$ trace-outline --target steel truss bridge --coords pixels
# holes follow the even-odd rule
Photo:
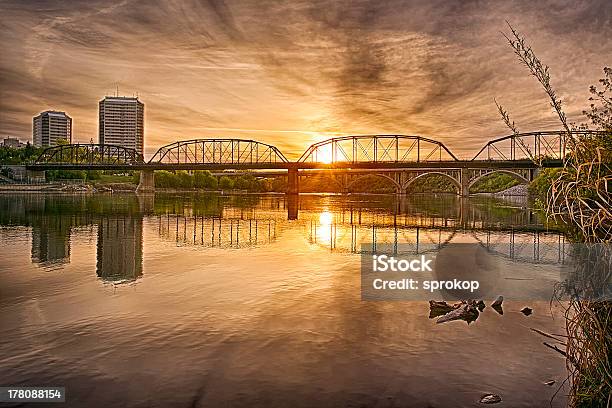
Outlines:
[[[487,175],[498,172],[506,173],[522,183],[531,182],[541,167],[561,167],[567,152],[566,140],[568,136],[564,130],[515,134],[491,140],[472,159],[460,159],[441,142],[420,136],[398,135],[366,135],[335,137],[311,145],[297,161],[289,161],[277,147],[254,140],[223,138],[195,139],[175,142],[162,147],[147,161],[133,149],[112,145],[86,144],[72,144],[51,147],[45,150],[35,162],[25,166],[31,172],[57,169],[68,170],[141,170],[139,192],[150,192],[154,190],[154,170],[168,170],[253,171],[255,176],[288,176],[287,194],[299,193],[300,179],[316,175],[325,175],[344,192],[350,192],[352,186],[361,178],[373,175],[385,178],[394,185],[397,193],[405,194],[414,182],[433,173],[446,177],[454,184],[461,195],[467,195],[471,186]],[[572,134],[586,136],[599,133],[594,131],[579,131]]]

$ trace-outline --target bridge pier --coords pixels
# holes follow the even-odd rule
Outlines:
[[[468,197],[469,195],[470,172],[468,168],[461,168],[460,175],[460,184],[461,188],[460,195],[462,197]]]
[[[139,184],[136,190],[137,193],[155,193],[154,170],[140,170]]]
[[[288,181],[286,194],[299,194],[299,178],[298,171],[297,167],[292,166],[288,168]]]
[[[26,178],[28,183],[36,184],[45,183],[46,181],[46,175],[45,171],[27,170],[26,171]]]

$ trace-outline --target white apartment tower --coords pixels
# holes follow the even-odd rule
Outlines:
[[[65,112],[53,111],[46,111],[41,113],[33,118],[33,145],[39,147],[47,147],[56,145],[58,140],[64,140],[71,144],[72,140],[72,118],[68,116]]]
[[[144,104],[135,97],[107,96],[99,102],[99,144],[117,145],[128,148],[132,148],[142,154],[144,149]]]

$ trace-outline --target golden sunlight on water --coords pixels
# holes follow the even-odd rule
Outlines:
[[[144,200],[131,196],[9,196],[0,196],[0,331],[0,383],[66,385],[69,406],[153,406],[417,406],[477,407],[480,396],[488,391],[502,395],[508,407],[547,406],[557,388],[544,385],[545,381],[563,382],[566,374],[563,358],[547,350],[530,326],[551,333],[562,333],[561,308],[544,297],[556,279],[552,252],[563,236],[547,230],[521,207],[497,213],[485,202],[471,201],[467,211],[454,196],[412,200],[399,206],[393,197],[369,197],[301,196],[298,220],[288,221],[284,196],[162,196]],[[529,285],[534,300],[507,300],[503,316],[487,306],[477,321],[435,324],[426,301],[361,301],[360,250],[372,244],[444,245],[448,242],[482,242],[513,266],[513,279],[508,285]],[[504,259],[503,248],[512,235],[515,260]],[[551,403],[555,407],[565,406],[562,390]],[[533,261],[534,239],[538,239],[540,262]],[[529,318],[518,311],[527,304],[535,311]]]

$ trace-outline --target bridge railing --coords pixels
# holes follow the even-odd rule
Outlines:
[[[253,140],[239,139],[194,139],[175,142],[161,147],[149,161],[149,163],[184,164],[259,164],[288,162],[285,156],[274,146]]]
[[[116,145],[104,144],[67,144],[50,147],[44,150],[35,161],[35,164],[67,164],[76,165],[81,164],[85,165],[108,164],[141,164],[145,162],[143,156],[134,149]]]
[[[330,164],[342,162],[357,163],[370,162],[374,163],[391,162],[420,162],[443,161],[458,161],[457,157],[442,143],[435,140],[418,136],[396,135],[360,135],[356,136],[346,136],[329,139],[311,145],[297,161]]]

